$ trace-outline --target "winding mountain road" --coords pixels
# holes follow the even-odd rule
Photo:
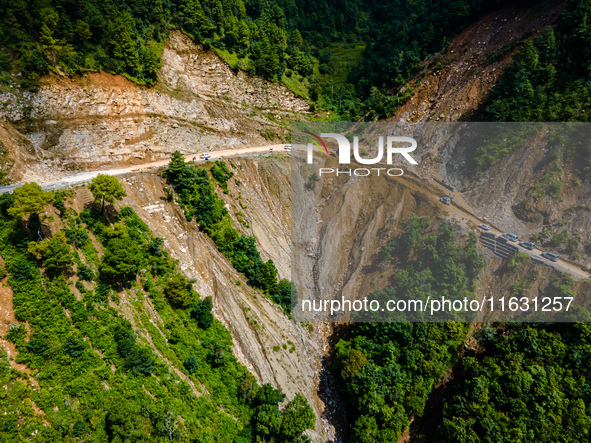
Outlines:
[[[121,168],[84,172],[62,178],[54,181],[38,183],[44,190],[51,190],[74,185],[88,182],[100,174],[115,176],[166,166],[169,162],[169,158],[164,160]],[[225,157],[245,155],[266,152],[282,152],[285,145],[271,145],[259,147],[253,147],[207,152],[210,156],[209,160]],[[204,152],[185,155],[185,161],[190,161],[194,159],[197,161],[206,161],[200,157]],[[0,193],[11,192],[24,183],[9,185],[0,187]]]
[[[84,172],[69,176],[54,181],[39,183],[44,190],[52,190],[88,182],[100,174],[115,176],[146,170],[163,167],[169,163],[169,159],[121,168]],[[536,249],[532,251],[519,247],[520,251],[545,262],[559,271],[568,273],[577,280],[591,277],[583,267],[561,259],[556,262],[551,262],[541,256],[542,251]],[[268,152],[284,152],[284,144],[255,147],[241,148],[208,152],[210,161],[224,157],[229,157]],[[461,199],[461,195],[457,195],[458,199],[446,208],[450,213],[463,220],[472,222],[476,226],[485,222],[476,216],[471,207]],[[425,188],[431,187],[433,191],[433,197],[438,199],[442,195],[447,195],[448,190],[435,181],[428,180],[428,184]],[[185,161],[205,162],[201,157],[204,152],[185,155]],[[19,183],[0,187],[0,193],[11,192],[24,183]],[[492,225],[490,231],[498,236],[503,233]],[[304,146],[293,146],[299,150],[304,150]]]

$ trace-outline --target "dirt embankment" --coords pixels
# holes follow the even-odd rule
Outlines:
[[[153,88],[141,87],[122,77],[102,72],[70,77],[51,75],[43,78],[37,92],[22,91],[15,85],[0,91],[0,140],[4,141],[16,163],[9,178],[41,181],[66,175],[71,172],[122,166],[159,160],[176,150],[186,153],[202,152],[234,147],[257,146],[280,142],[289,132],[281,124],[308,111],[309,105],[281,84],[247,76],[242,72],[235,73],[213,50],[205,51],[180,32],[174,31],[164,47],[158,85]]]

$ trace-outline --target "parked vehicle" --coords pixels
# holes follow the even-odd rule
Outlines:
[[[210,158],[210,154],[208,153],[204,153],[202,154],[201,154],[200,158],[202,159],[206,159],[206,160]]]
[[[451,199],[448,197],[442,197],[441,196],[440,201],[443,203],[447,205],[450,205],[451,203]]]
[[[504,232],[503,237],[509,240],[514,242],[518,241],[518,236],[514,234],[509,233],[505,233]]]
[[[543,252],[542,255],[545,258],[554,262],[557,262],[559,259],[559,255],[555,253],[549,252]]]
[[[484,224],[480,224],[479,226],[478,224],[478,227],[486,231],[490,230],[490,226]]]
[[[526,249],[531,250],[535,249],[536,245],[532,242],[526,241],[522,241],[518,243],[520,244],[519,245]]]
[[[292,146],[293,145],[285,145],[284,148],[286,150],[291,150],[293,149]]]

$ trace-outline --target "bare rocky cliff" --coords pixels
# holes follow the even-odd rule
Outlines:
[[[248,76],[242,72],[235,73],[213,50],[205,51],[180,32],[173,32],[164,47],[158,85],[154,88],[141,87],[122,77],[104,73],[92,73],[71,77],[52,75],[43,78],[37,92],[22,91],[15,85],[0,92],[0,137],[15,162],[9,177],[14,181],[41,180],[63,176],[72,172],[142,163],[165,158],[176,149],[188,154],[235,147],[258,146],[280,142],[289,133],[287,122],[308,111],[308,104],[283,85]]]

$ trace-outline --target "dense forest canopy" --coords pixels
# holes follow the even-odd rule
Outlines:
[[[179,0],[163,1],[117,0],[76,2],[67,0],[1,0],[0,35],[0,72],[22,72],[21,85],[33,88],[37,77],[55,69],[69,73],[104,70],[124,75],[136,82],[150,86],[156,82],[164,42],[172,29],[180,29],[207,48],[213,47],[227,55],[232,67],[273,80],[282,80],[300,92],[304,91],[311,100],[347,119],[388,117],[407,99],[412,90],[402,88],[429,55],[444,49],[452,37],[481,14],[503,5],[505,1],[459,0],[454,1],[350,0],[320,1],[298,0]],[[591,7],[587,0],[570,0],[555,30],[550,29],[532,42],[528,40],[492,95],[487,118],[500,121],[547,120],[587,120],[589,97],[587,75],[589,36],[587,20]],[[520,0],[525,7],[532,1]]]
[[[39,388],[32,391],[22,374],[11,368],[7,355],[0,354],[0,382],[9,387],[1,394],[5,413],[0,419],[0,438],[16,442],[40,429],[35,441],[76,441],[88,434],[97,441],[215,441],[299,441],[302,430],[314,426],[313,412],[300,395],[280,410],[284,395],[268,385],[258,386],[253,376],[231,355],[231,334],[213,316],[211,299],[201,299],[144,223],[129,207],[109,217],[101,207],[121,195],[116,183],[95,184],[98,207],[78,213],[67,207],[65,193],[45,194],[37,185],[23,187],[27,194],[0,197],[0,276],[9,276],[17,318],[31,329],[15,323],[6,337],[18,351],[17,361],[36,371]],[[234,68],[275,81],[300,82],[312,101],[346,119],[389,117],[413,90],[401,90],[428,55],[443,50],[451,37],[481,14],[509,2],[473,0],[342,0],[326,1],[304,0],[0,0],[0,84],[8,84],[18,78],[21,87],[34,88],[39,77],[51,71],[69,73],[106,70],[150,87],[156,83],[163,45],[172,29],[180,29],[196,41],[227,56]],[[436,324],[357,324],[335,348],[334,371],[346,396],[351,442],[396,441],[413,420],[422,417],[429,394],[452,364],[458,379],[436,425],[424,441],[589,441],[591,389],[587,367],[591,352],[590,331],[586,325],[494,324],[476,332],[486,349],[478,355],[460,358],[459,351],[468,333],[468,325],[452,322]],[[588,121],[591,97],[591,0],[569,0],[557,24],[523,43],[485,106],[485,118],[495,121]],[[195,220],[248,282],[290,312],[291,283],[277,280],[277,271],[272,261],[263,262],[253,237],[243,236],[233,225],[217,192],[225,192],[233,171],[222,161],[206,169],[185,165],[177,153],[169,165],[170,198],[176,198],[189,220]],[[385,260],[397,255],[397,276],[384,294],[400,294],[407,290],[471,292],[483,264],[472,237],[457,242],[448,224],[440,226],[436,234],[425,233],[429,222],[413,217],[406,225],[418,240],[413,244],[398,239],[383,250]],[[159,341],[147,347],[130,322],[121,317],[111,305],[119,303],[117,290],[144,292],[165,322]],[[539,192],[560,196],[558,187],[564,163],[577,161],[580,180],[589,180],[591,152],[587,146],[568,145],[549,154],[547,174],[537,185]],[[51,238],[41,238],[39,210],[49,203],[59,211],[63,229]],[[500,160],[508,153],[489,150],[474,154],[479,172]],[[188,383],[178,375],[200,382],[213,394],[195,399]],[[571,281],[565,278],[554,281],[551,291],[570,291]],[[443,281],[435,278],[444,269],[453,269],[456,281]],[[153,328],[144,313],[136,319],[147,329]],[[42,418],[33,411],[31,399],[47,413]],[[179,372],[170,371],[160,354],[176,365]],[[140,269],[147,270],[141,281],[133,279]],[[418,288],[411,284],[420,278],[428,284]],[[63,277],[76,274],[76,284]],[[418,260],[407,260],[411,249]],[[98,188],[109,189],[112,200]]]
[[[312,100],[349,118],[357,118],[369,112],[371,116],[386,116],[404,99],[405,95],[389,97],[387,92],[401,87],[417,70],[421,62],[430,54],[444,48],[448,39],[486,8],[501,4],[501,0],[492,3],[479,0],[460,0],[449,2],[438,0],[396,1],[342,0],[329,1],[289,0],[272,1],[262,0],[107,0],[101,1],[41,0],[1,1],[0,34],[0,71],[22,72],[22,86],[32,87],[39,76],[54,70],[70,73],[103,70],[124,75],[136,82],[150,86],[156,83],[163,44],[172,29],[180,29],[199,42],[228,54],[232,67],[270,79],[300,84]],[[348,56],[352,61],[349,67],[342,65]]]

